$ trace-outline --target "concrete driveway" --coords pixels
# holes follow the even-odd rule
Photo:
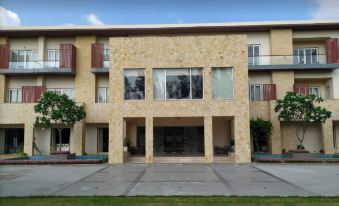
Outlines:
[[[125,164],[121,165],[72,165],[62,166],[58,165],[40,166],[0,166],[0,196],[58,195],[63,196],[115,195],[126,195],[130,196],[139,195],[243,195],[250,196],[254,195],[281,196],[339,196],[339,165],[305,165],[253,164],[155,164],[151,165],[141,164]]]

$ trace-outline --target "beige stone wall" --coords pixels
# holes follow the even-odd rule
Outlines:
[[[236,162],[250,162],[248,118],[248,94],[247,89],[248,85],[243,82],[248,82],[247,65],[247,40],[245,35],[232,34],[228,35],[162,36],[130,37],[110,38],[111,51],[110,94],[113,98],[112,113],[110,117],[110,162],[118,163],[122,161],[122,131],[123,126],[122,119],[125,117],[146,117],[146,148],[150,148],[153,143],[152,133],[153,117],[205,117],[205,138],[206,162],[213,162],[212,124],[212,116],[235,116],[237,126],[235,130],[236,144],[238,151],[236,158]],[[153,100],[152,80],[152,68],[181,68],[183,67],[203,67],[204,81],[204,99],[200,100],[156,101]],[[211,99],[211,67],[219,67],[217,66],[225,67],[230,66],[234,68],[234,100],[215,100]],[[123,68],[145,68],[145,79],[146,100],[133,100],[127,101],[123,100]],[[146,153],[146,160],[152,162],[152,154]]]
[[[5,102],[7,88],[6,83],[6,77],[4,75],[0,75],[0,104]],[[8,44],[9,42],[8,38],[6,37],[0,37],[0,45],[4,44]]]
[[[271,62],[271,63],[276,64],[290,64],[294,61],[293,60],[292,56],[288,56],[284,57],[286,55],[292,55],[293,53],[293,47],[292,30],[290,29],[272,29],[270,32],[270,37],[271,55],[279,55],[276,57],[272,57]]]

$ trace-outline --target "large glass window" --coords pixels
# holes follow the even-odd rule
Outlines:
[[[55,92],[61,95],[64,94],[66,94],[70,99],[74,99],[74,89],[72,88],[47,88],[47,91],[50,91]]]
[[[108,88],[106,87],[99,87],[98,89],[97,102],[100,103],[107,103],[108,101]]]
[[[232,99],[233,97],[233,69],[231,68],[226,68],[222,67],[220,68],[212,68],[212,98],[219,99]]]
[[[318,54],[318,49],[316,48],[296,48],[298,49],[294,49],[294,62],[297,64],[317,64],[319,63]]]
[[[172,69],[166,68],[168,69],[153,69],[153,91],[154,99],[203,99],[203,83],[202,68],[188,68]]]
[[[249,45],[248,46],[248,64],[251,65],[259,65],[260,63],[260,45],[256,45],[253,44]]]
[[[124,94],[125,100],[142,99],[146,98],[145,97],[145,84],[144,69],[125,69],[124,72],[124,89],[125,87]]]
[[[8,98],[8,102],[11,103],[21,103],[22,99],[22,89],[20,88],[11,88],[10,90],[9,88]]]
[[[109,49],[103,49],[103,64],[104,68],[109,68]]]
[[[310,86],[312,87],[308,87],[308,94],[311,95],[312,94],[316,96],[316,97],[320,97],[320,87],[314,86]]]

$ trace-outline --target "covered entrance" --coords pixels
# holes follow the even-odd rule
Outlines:
[[[204,119],[201,117],[164,117],[160,118],[154,118],[153,137],[153,147],[154,157],[204,157]]]

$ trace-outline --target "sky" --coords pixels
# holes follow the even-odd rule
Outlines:
[[[339,19],[339,0],[0,0],[0,26],[22,26],[57,25],[105,25],[140,24],[167,24],[237,22],[250,21],[302,20],[321,19]]]

